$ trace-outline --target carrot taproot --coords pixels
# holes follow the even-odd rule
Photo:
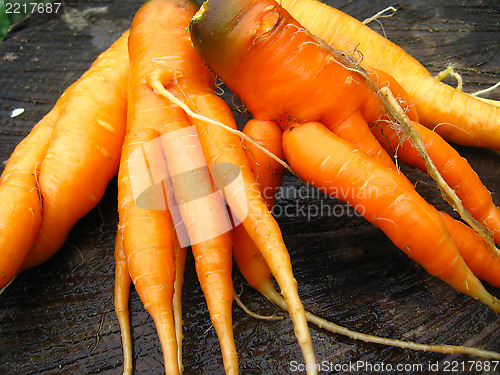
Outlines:
[[[406,117],[400,115],[401,110],[393,97],[391,103],[388,89],[378,87],[369,72],[360,70],[353,61],[327,46],[304,29],[282,8],[273,1],[252,1],[242,2],[232,1],[222,5],[213,0],[208,2],[203,13],[204,21],[193,30],[195,46],[204,60],[242,100],[256,118],[276,120],[285,129],[294,122],[322,121],[332,128],[360,111],[365,122],[372,122],[386,116],[396,116],[411,134],[412,143],[418,144],[430,172],[453,201],[460,214],[480,233],[488,239],[488,233],[465,209],[454,191],[445,182],[426,153],[421,141]],[[379,93],[388,101],[384,104],[372,101]],[[366,123],[357,123],[366,129]],[[291,80],[295,84],[283,84]],[[439,227],[444,225],[438,219]],[[268,75],[261,72],[273,72]],[[382,107],[387,108],[385,114]]]
[[[41,221],[42,211],[40,195],[38,187],[39,166],[46,152],[52,132],[53,126],[57,119],[63,99],[61,98],[54,107],[33,129],[30,133],[16,148],[10,157],[0,178],[0,238],[0,289],[4,288],[18,272],[24,260],[34,243]]]
[[[131,280],[125,253],[123,247],[122,229],[118,226],[115,241],[114,259],[115,261],[115,275],[114,300],[115,312],[120,326],[121,338],[124,362],[123,365],[123,375],[131,375],[133,371],[133,355],[132,340],[130,326],[129,299]]]
[[[256,118],[277,121],[285,129],[290,122],[320,121],[332,128],[360,111],[364,120],[369,123],[387,116],[412,142],[424,159],[429,174],[439,185],[447,199],[466,221],[494,247],[494,242],[485,227],[468,212],[454,190],[447,184],[426,152],[422,141],[410,123],[402,108],[387,87],[379,87],[370,74],[376,76],[384,71],[362,68],[358,62],[314,36],[300,25],[289,13],[274,1],[266,0],[229,1],[223,6],[212,0],[206,3],[203,22],[194,22],[194,43],[201,57],[241,100]],[[295,82],[289,85],[285,82]]]
[[[56,122],[53,127],[49,145],[40,163],[40,170],[37,182],[42,202],[42,217],[35,241],[19,270],[22,271],[44,262],[56,253],[64,243],[70,230],[78,220],[96,206],[102,197],[109,181],[117,172],[125,129],[126,117],[126,85],[129,69],[127,50],[128,30],[107,50],[100,55],[86,73],[76,82],[68,88]]]
[[[169,98],[187,112],[197,127],[203,149],[207,159],[212,161],[211,175],[217,186],[222,187],[226,186],[225,197],[236,219],[243,222],[244,226],[263,254],[280,286],[282,293],[289,302],[290,306],[289,312],[295,327],[295,333],[305,359],[307,374],[317,374],[317,367],[315,363],[315,357],[302,303],[299,298],[297,284],[292,271],[290,258],[284,242],[278,225],[267,208],[260,194],[255,186],[255,180],[249,169],[243,150],[239,150],[239,142],[235,123],[227,104],[212,91],[202,93],[198,92],[192,101],[188,100],[189,106],[175,98],[156,82],[151,82],[156,91]],[[227,177],[224,168],[213,167],[221,164],[237,166],[242,177],[243,187],[238,184],[234,186],[226,187]],[[189,107],[196,108],[196,113]]]
[[[184,369],[182,351],[183,334],[182,301],[182,288],[184,281],[184,275],[187,253],[187,247],[180,245],[177,234],[174,239],[174,248],[175,270],[176,270],[174,284],[173,306],[174,322],[177,344],[177,353],[179,370],[182,374]]]
[[[233,229],[233,255],[240,271],[249,285],[258,291],[270,301],[283,310],[287,310],[286,303],[283,298],[276,290],[271,275],[271,271],[257,248],[242,226],[238,226]],[[489,358],[500,358],[500,353],[465,346],[443,345],[430,345],[375,336],[351,330],[322,318],[306,310],[306,316],[309,322],[333,333],[340,334],[356,340],[411,349],[444,353],[464,353]],[[243,132],[278,156],[282,155],[281,133],[278,126],[272,122],[252,120],[245,125]],[[256,150],[258,152],[248,152],[247,156],[252,167],[254,175],[274,175],[278,169],[284,172],[284,167],[266,154]],[[260,189],[270,208],[274,202],[274,198],[264,193],[268,188],[274,192],[280,181],[275,178],[257,179]],[[490,251],[486,245],[469,227],[461,241],[467,242],[466,246],[469,251],[479,243],[485,251]],[[473,255],[469,252],[473,265],[477,265],[476,271],[483,265],[481,261],[484,257]],[[458,233],[463,236],[462,230],[458,226],[453,226],[453,234]],[[472,241],[468,241],[471,235],[475,236]],[[489,270],[495,267],[482,267]]]
[[[421,124],[436,131],[447,140],[464,145],[487,147],[496,149],[500,148],[500,134],[497,127],[500,122],[500,108],[488,104],[441,82],[432,76],[428,70],[401,48],[354,18],[328,5],[316,0],[281,0],[280,4],[286,9],[305,27],[315,35],[339,49],[345,49],[346,45],[361,51],[363,58],[361,62],[363,66],[380,69],[394,77],[408,93],[418,112]]]
[[[284,133],[283,144],[285,155],[290,164],[299,175],[314,186],[320,187],[332,192],[337,188],[352,189],[355,193],[348,197],[340,197],[353,206],[358,208],[365,218],[381,230],[402,250],[431,274],[440,278],[457,290],[478,299],[489,306],[496,312],[500,312],[500,302],[486,290],[465,263],[458,251],[438,211],[417,194],[414,190],[407,189],[405,180],[395,172],[370,159],[366,154],[335,135],[320,123],[311,122],[292,126]]]

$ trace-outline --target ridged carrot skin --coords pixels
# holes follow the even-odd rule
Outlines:
[[[362,65],[366,67],[377,68],[393,76],[409,94],[418,111],[420,123],[437,132],[446,139],[452,142],[465,145],[486,147],[500,149],[500,108],[492,106],[435,79],[424,66],[398,46],[354,18],[317,0],[281,0],[280,4],[295,18],[312,33],[338,49],[343,50],[356,48],[363,54]]]
[[[162,139],[169,174],[172,180],[172,191],[190,241],[198,277],[206,300],[212,323],[218,336],[222,352],[223,361],[226,374],[238,374],[238,361],[232,326],[232,304],[233,298],[232,275],[232,239],[224,201],[214,190],[212,182],[201,147],[197,139],[196,131],[192,128],[165,135]]]
[[[244,141],[243,143],[246,156],[253,174],[258,185],[265,203],[269,210],[272,210],[284,173],[284,166],[268,156],[251,143]],[[251,137],[255,142],[269,151],[277,157],[283,160],[284,156],[281,143],[282,133],[280,128],[275,122],[251,119],[247,122],[243,129],[243,133]]]
[[[283,146],[286,157],[291,166],[300,176],[313,185],[334,193],[338,188],[353,193],[344,199],[355,208],[370,222],[385,232],[392,242],[433,275],[439,277],[457,290],[480,300],[492,308],[495,312],[500,312],[500,301],[487,292],[462,259],[438,211],[413,190],[408,188],[406,179],[394,171],[374,161],[365,153],[334,134],[320,123],[312,122],[290,127],[283,135]]]
[[[49,146],[41,164],[38,184],[42,200],[42,221],[34,244],[24,261],[21,270],[35,266],[45,261],[55,254],[63,244],[71,229],[78,220],[96,206],[102,197],[109,181],[117,173],[126,124],[126,86],[129,70],[127,47],[128,32],[126,32],[106,51],[100,55],[87,72],[71,86],[60,109],[60,114],[54,126]]]

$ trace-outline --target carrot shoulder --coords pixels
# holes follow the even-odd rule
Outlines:
[[[126,85],[129,69],[127,50],[128,30],[106,51],[100,55],[88,71],[69,88],[52,132],[50,143],[41,163],[38,181],[38,185],[42,201],[42,220],[33,246],[23,263],[21,270],[35,266],[45,261],[55,254],[63,244],[70,230],[78,220],[96,206],[102,197],[107,185],[118,169],[121,148],[125,132],[126,114]]]
[[[411,100],[416,106],[422,124],[434,130],[448,140],[460,144],[500,149],[500,133],[498,129],[500,122],[500,108],[488,104],[455,89],[432,77],[428,70],[401,48],[349,15],[316,0],[283,0],[279,3],[286,9],[305,27],[312,33],[338,49],[343,50],[355,48],[363,53],[362,65],[366,67],[377,68],[393,76],[409,94]]]

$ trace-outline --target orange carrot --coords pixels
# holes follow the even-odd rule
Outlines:
[[[185,129],[167,134],[162,137],[163,148],[167,163],[168,172],[172,179],[172,190],[190,241],[198,277],[205,297],[212,322],[219,338],[226,374],[238,374],[238,362],[232,327],[232,302],[233,298],[232,277],[232,239],[230,233],[230,224],[227,217],[223,198],[213,191],[212,183],[202,150],[197,139],[196,131],[192,128]]]
[[[283,241],[279,227],[266,206],[259,192],[244,153],[240,146],[240,140],[235,133],[236,127],[231,111],[223,99],[217,96],[213,90],[213,85],[199,84],[193,76],[193,84],[189,86],[191,90],[183,92],[182,101],[167,91],[160,82],[152,80],[151,84],[156,91],[169,98],[183,108],[191,118],[196,128],[202,149],[210,168],[211,175],[216,187],[224,190],[224,196],[236,219],[243,222],[244,226],[260,250],[273,273],[287,302],[290,307],[289,312],[295,327],[295,331],[310,374],[317,373],[315,357],[303,307],[298,294],[297,284],[292,272],[290,258]],[[233,178],[232,173],[228,174],[224,167],[229,165],[237,168],[240,183],[232,184],[227,180]],[[191,23],[192,28],[196,23]]]
[[[271,278],[271,272],[260,252],[242,225],[233,228],[233,256],[240,270],[250,286],[260,291],[263,295],[267,295],[266,290],[271,289],[275,292],[275,288]],[[284,173],[284,167],[269,157],[250,143],[245,142],[245,150],[249,163],[267,207],[271,210],[274,205],[277,191],[281,183],[281,180]],[[271,121],[251,120],[244,127],[243,132],[254,139],[257,143],[264,147],[280,158],[284,158],[281,144],[282,134],[281,130],[277,124]]]
[[[202,58],[242,101],[255,118],[278,121],[284,130],[291,121],[303,122],[318,121],[325,123],[331,130],[351,119],[356,118],[348,127],[357,122],[372,144],[377,144],[366,128],[366,124],[387,116],[395,116],[400,127],[410,134],[412,144],[418,144],[420,154],[424,154],[425,150],[418,135],[385,95],[389,90],[377,87],[375,80],[369,76],[379,76],[379,80],[384,81],[383,72],[371,69],[366,72],[345,55],[313,36],[276,3],[270,0],[229,1],[222,6],[213,0],[206,3],[201,22],[196,19],[193,25],[194,44]],[[427,168],[464,219],[477,231],[488,237],[484,227],[468,213],[457,195],[446,183],[432,164],[431,158],[426,157]]]
[[[237,355],[232,330],[231,308],[232,298],[232,279],[231,234],[226,228],[220,229],[223,219],[227,220],[225,207],[219,204],[224,202],[213,191],[212,184],[200,146],[196,147],[197,137],[189,120],[181,109],[153,91],[150,82],[159,82],[167,87],[171,95],[182,97],[196,93],[199,87],[212,87],[214,80],[212,74],[201,63],[191,45],[187,27],[198,6],[192,1],[170,0],[150,2],[143,6],[134,19],[129,46],[132,65],[131,76],[137,88],[130,98],[133,108],[128,112],[131,124],[142,123],[142,127],[136,130],[134,136],[152,141],[152,135],[159,136],[152,144],[143,146],[143,151],[148,157],[148,167],[154,180],[155,172],[164,170],[163,179],[170,175],[172,196],[167,207],[179,214],[184,224],[194,254],[197,272],[207,303],[212,321],[220,340],[226,374],[236,374],[238,370]],[[174,366],[172,339],[174,332],[169,332],[168,350],[164,351],[168,370],[173,372],[174,367],[181,367],[180,355],[176,352],[177,362]],[[153,306],[163,303],[158,296],[149,305],[150,314]],[[155,234],[150,238],[157,243],[166,235]],[[161,229],[166,224],[156,223],[155,228]],[[175,226],[179,227],[182,223],[176,218]],[[131,126],[127,138],[134,131]],[[147,269],[143,269],[142,274],[145,278]],[[168,298],[171,304],[172,297],[169,293]],[[167,284],[171,292],[170,279]],[[168,314],[172,314],[170,304]],[[169,328],[174,326],[169,322]]]
[[[346,49],[346,45],[361,51],[363,58],[361,62],[363,66],[382,70],[394,77],[410,95],[410,99],[416,106],[422,124],[436,131],[446,139],[460,144],[500,149],[500,133],[497,128],[500,121],[500,109],[457,90],[435,79],[421,64],[402,49],[362,23],[340,11],[316,0],[281,0],[280,4],[286,9],[305,27],[315,35],[339,49]]]
[[[477,207],[485,207],[485,211],[489,213],[489,220],[486,224],[494,224],[498,209],[491,200],[491,196],[465,159],[460,157],[457,152],[438,135],[417,123],[413,123],[419,132],[427,148],[437,167],[450,185],[456,189],[458,195],[463,198],[464,205],[470,208],[475,217],[480,219],[477,211]],[[500,261],[499,252],[494,249],[479,236],[474,230],[462,223],[452,218],[444,212],[439,212],[444,218],[445,224],[460,254],[473,273],[479,278],[487,281],[494,286],[500,286],[500,279],[499,275]],[[386,121],[379,121],[372,129],[380,142],[387,149],[400,156],[400,160],[410,165],[416,166],[426,172],[425,164],[418,153],[408,141],[401,144],[395,131],[390,127]],[[351,141],[356,148],[365,152],[378,162],[395,171],[404,179],[404,175],[398,170],[392,161],[387,159],[385,151],[378,142],[366,142],[358,137],[349,135],[360,128],[351,122],[348,130],[349,134],[334,132],[344,139]],[[405,180],[408,189],[413,189],[412,182]],[[447,167],[448,163],[452,167]]]
[[[67,89],[64,100],[59,110],[60,114],[54,124],[49,146],[41,161],[40,170],[37,182],[42,201],[42,214],[41,223],[33,246],[22,265],[21,270],[35,266],[47,260],[59,250],[74,224],[100,201],[108,183],[117,172],[126,123],[126,83],[129,71],[127,51],[128,32],[125,32],[109,49],[100,55],[91,67],[80,79]]]
[[[491,252],[488,244],[469,227],[463,223],[453,218],[445,212],[440,212],[447,227],[461,255],[474,274],[479,278],[486,281],[495,287],[500,288],[500,256],[496,253]]]
[[[417,130],[424,143],[428,153],[443,177],[450,186],[454,189],[464,205],[473,216],[493,232],[495,242],[500,244],[500,209],[494,204],[490,193],[482,183],[480,179],[465,158],[461,157],[458,152],[436,133],[412,121],[413,127]],[[386,122],[382,121],[373,124],[372,129],[378,140],[385,148],[389,152],[397,154],[398,159],[404,163],[417,168],[425,172],[427,171],[425,163],[409,141],[400,142],[397,134]]]
[[[263,198],[269,210],[272,210],[281,182],[284,172],[284,167],[275,160],[265,154],[251,143],[245,141],[244,144],[246,156],[253,174],[260,189]],[[255,142],[263,147],[279,158],[284,159],[281,143],[282,132],[279,126],[275,123],[271,121],[265,121],[252,119],[243,127],[243,133],[251,137]]]
[[[191,60],[190,53],[186,53],[187,35],[185,30],[197,7],[187,0],[148,1],[138,12],[133,21],[128,45],[130,58],[131,70],[128,86],[127,132],[123,147],[118,179],[119,187],[118,195],[120,223],[123,233],[123,244],[132,281],[145,307],[153,319],[161,342],[167,374],[179,374],[178,347],[174,319],[173,305],[174,284],[176,276],[175,263],[175,234],[167,197],[169,190],[165,176],[165,165],[163,151],[159,136],[184,126],[187,122],[183,113],[168,101],[154,93],[147,83],[148,76],[155,73],[169,75],[171,67],[182,66]]]
[[[53,109],[36,125],[30,133],[16,148],[7,163],[0,179],[0,234],[0,289],[7,285],[18,272],[26,256],[32,247],[41,222],[41,203],[38,186],[39,167],[48,146],[53,126],[57,119],[63,99],[61,98]]]
[[[333,127],[359,110],[367,123],[386,115],[380,110],[381,104],[373,103],[375,86],[368,84],[367,74],[354,67],[350,61],[312,36],[297,23],[287,12],[272,1],[227,2],[223,5],[214,0],[210,0],[191,26],[195,47],[204,60],[241,99],[247,108],[258,118],[276,120],[285,129],[294,122],[320,120]],[[439,267],[445,266],[445,260],[431,260],[432,255],[424,251],[421,244],[416,244],[419,251],[412,250],[412,242],[405,242],[406,230],[413,230],[404,225],[405,219],[410,221],[415,217],[410,203],[402,199],[393,209],[408,208],[408,218],[400,214],[387,221],[375,220],[377,213],[375,207],[368,218],[385,231],[398,247],[409,253],[432,274],[438,275],[461,291],[469,294],[467,279],[472,277],[476,286],[475,296],[497,310],[497,301],[487,293],[462,260],[442,220],[435,209],[429,205],[412,189],[406,189],[406,179],[398,176],[397,181],[405,187],[405,194],[414,198],[421,210],[430,210],[419,214],[432,216],[422,225],[434,227],[435,243],[442,251],[439,256],[450,261],[450,267],[460,259],[463,274],[450,275],[447,267],[442,275]],[[374,191],[379,195],[376,179],[394,181],[384,174],[395,172],[369,159],[373,170],[355,178],[365,177],[366,181],[358,180],[352,188],[359,188],[374,185]],[[325,160],[314,168],[310,164],[308,173],[324,173],[330,157],[325,155]],[[327,187],[333,188],[334,175],[328,179],[324,176]],[[345,165],[356,157],[357,153],[345,159]],[[388,209],[385,204],[380,204],[379,210]],[[304,162],[308,162],[306,154],[301,154]],[[374,171],[380,167],[380,178]],[[345,192],[345,185],[336,187]],[[374,206],[378,199],[372,198]],[[325,132],[316,131],[317,136]],[[318,130],[311,125],[307,128]],[[285,150],[291,153],[292,148]]]
[[[480,300],[492,308],[495,312],[500,312],[500,301],[487,292],[462,259],[439,213],[413,190],[408,189],[406,181],[397,173],[375,162],[363,152],[356,150],[352,145],[336,136],[320,123],[312,122],[290,127],[284,134],[283,143],[286,157],[292,167],[300,176],[313,185],[334,192],[337,188],[354,192],[348,197],[342,197],[374,225],[384,231],[394,244],[433,275],[439,277],[457,290]]]
[[[254,243],[241,226],[233,228],[233,255],[239,268],[249,285],[257,290],[270,301],[282,309],[287,310],[286,303],[283,298],[275,289],[269,268]],[[443,353],[463,353],[490,358],[500,358],[498,353],[486,351],[480,349],[463,346],[443,345],[429,345],[374,336],[354,331],[326,320],[306,311],[307,320],[320,328],[358,340],[416,350],[431,351]],[[481,263],[484,257],[473,255],[470,251],[479,244],[488,253],[490,248],[469,228],[464,233],[460,227],[451,223],[452,235],[459,234],[461,241],[468,242],[464,245],[469,251],[466,261],[470,259],[475,267],[473,271],[484,272],[497,271],[500,264],[498,259],[490,261],[491,265]],[[278,126],[271,122],[251,120],[243,129],[244,133],[251,136],[254,140],[261,139],[266,135],[265,140],[261,145],[265,143],[267,148],[277,155],[282,155],[281,133],[270,132]],[[254,174],[261,174],[261,169],[269,165],[269,170],[265,174],[283,167],[264,153],[258,152],[249,156]],[[262,192],[268,187],[275,188],[279,182],[275,179],[264,179],[259,182],[259,186]],[[264,185],[264,180],[275,185]]]
[[[281,290],[290,307],[289,312],[295,327],[295,332],[307,364],[308,374],[313,374],[317,373],[314,353],[304,310],[298,294],[297,284],[291,268],[291,262],[278,225],[267,208],[259,192],[244,153],[240,148],[240,141],[236,133],[236,125],[231,112],[224,100],[217,96],[210,86],[202,86],[185,93],[188,107],[181,101],[175,100],[193,118],[204,154],[211,167],[210,172],[216,186],[225,189],[225,197],[228,204],[237,220],[242,221],[244,226],[262,253],[277,280]],[[228,175],[223,167],[229,165],[238,168],[242,184],[227,185]],[[173,99],[170,94],[156,84],[153,84],[158,92],[165,96]]]

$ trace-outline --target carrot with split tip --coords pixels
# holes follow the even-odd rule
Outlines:
[[[134,197],[130,180],[138,177],[129,175],[129,157],[134,150],[141,145],[157,138],[157,134],[149,132],[147,127],[129,126],[129,134],[126,138],[122,154],[122,161],[120,165],[118,195],[120,224],[123,232],[123,246],[126,257],[131,279],[146,309],[154,320],[163,351],[167,373],[178,374],[177,344],[174,325],[172,306],[173,288],[175,277],[174,242],[173,223],[168,210],[144,209],[137,206]],[[149,114],[149,121],[154,117]],[[136,131],[145,135],[139,136]]]
[[[211,0],[192,22],[192,32],[194,44],[202,58],[240,98],[253,115],[258,118],[275,120],[285,129],[295,123],[316,120],[324,121],[331,127],[343,121],[355,112],[360,111],[365,121],[369,123],[385,116],[395,116],[411,133],[412,140],[424,151],[418,135],[411,126],[387,88],[378,89],[376,82],[347,58],[311,35],[296,22],[286,11],[273,1],[232,1],[223,3]],[[435,229],[436,246],[444,249],[440,256],[454,263],[460,257],[444,224],[434,208],[428,204],[411,188],[405,194],[414,197],[418,209],[429,210],[429,220],[424,224]],[[412,220],[415,215],[411,203],[402,198],[393,208],[400,210],[404,207],[408,208],[408,215],[398,215],[392,220],[379,220],[375,223],[389,233],[393,242],[408,253],[414,254],[410,243],[405,243],[404,238],[411,229],[403,225],[404,230],[395,230],[399,225],[398,220]],[[431,255],[420,247],[419,256],[415,258],[434,275],[442,273],[436,266],[446,263],[437,261],[431,266]],[[462,292],[468,293],[467,283],[461,282],[470,276],[465,274],[468,270],[464,263],[463,275],[440,275]],[[426,162],[434,176],[454,199],[458,208],[462,209],[454,191],[447,186],[437,172],[428,156]],[[497,301],[484,290],[479,288],[480,283],[476,278],[477,294],[482,301],[497,310]],[[373,164],[380,168],[382,182],[386,179],[387,168],[378,163]],[[365,186],[371,186],[370,178],[377,179],[377,173],[366,175]],[[373,102],[380,92],[382,101]],[[395,183],[391,176],[389,185]],[[371,215],[376,215],[375,208]]]
[[[290,164],[299,175],[314,186],[330,189],[341,187],[348,188],[360,193],[355,196],[346,198],[347,204],[363,207],[364,217],[386,233],[391,240],[411,258],[421,265],[431,274],[440,278],[457,290],[478,299],[489,306],[496,312],[500,312],[500,302],[493,296],[487,292],[462,259],[439,213],[413,190],[408,188],[405,179],[395,172],[370,159],[364,152],[358,151],[350,144],[336,136],[320,123],[312,122],[290,127],[284,134],[283,139],[284,152]],[[429,244],[434,244],[431,252]]]
[[[134,19],[129,46],[133,65],[133,55],[143,63],[137,71],[138,75],[135,101],[135,111],[128,117],[136,120],[141,116],[153,127],[158,136],[156,146],[146,152],[151,155],[149,166],[151,170],[164,169],[164,175],[171,177],[171,184],[167,190],[173,193],[168,206],[181,216],[182,222],[175,221],[176,228],[184,224],[194,254],[197,272],[207,303],[212,321],[220,340],[226,374],[236,374],[238,370],[237,356],[232,330],[231,307],[232,298],[231,259],[231,237],[229,232],[219,230],[221,218],[227,219],[224,207],[212,202],[217,195],[213,193],[211,180],[201,148],[196,146],[196,134],[182,109],[153,91],[151,82],[158,82],[174,96],[184,97],[200,87],[212,87],[214,80],[212,74],[201,63],[191,45],[187,27],[192,16],[198,8],[193,1],[153,1],[146,4]],[[173,371],[173,353],[169,349],[168,354],[167,371]],[[177,352],[178,368],[182,368],[181,357]],[[143,136],[145,132],[137,130],[136,136]],[[181,339],[177,325],[177,341]],[[214,212],[215,208],[219,208],[218,217]],[[132,69],[132,78],[136,69]]]
[[[239,138],[236,134],[236,125],[227,104],[212,91],[206,92],[188,96],[188,103],[195,108],[195,113],[181,102],[177,102],[187,110],[197,128],[203,150],[211,165],[222,164],[235,165],[239,168],[244,185],[243,189],[236,185],[225,189],[225,197],[232,211],[238,220],[243,220],[244,227],[249,232],[268,263],[278,283],[283,294],[291,307],[289,312],[295,327],[295,332],[307,364],[308,374],[316,374],[315,357],[303,307],[298,294],[297,284],[291,268],[291,262],[278,225],[267,208],[257,188],[243,151],[239,149]],[[212,166],[212,176],[217,186],[224,187],[226,183],[224,173],[216,174]],[[158,86],[157,91],[168,97],[172,97]]]
[[[454,190],[449,187],[428,155],[418,134],[411,125],[401,106],[386,87],[378,87],[376,80],[385,80],[382,70],[361,68],[358,63],[311,34],[305,29],[284,9],[272,0],[227,1],[221,4],[214,0],[210,0],[192,23],[194,45],[201,57],[241,100],[256,118],[278,121],[284,130],[292,122],[321,121],[331,129],[351,118],[359,111],[361,115],[356,119],[369,123],[385,117],[390,118],[412,142],[424,159],[429,174],[438,184],[446,198],[467,222],[494,246],[491,236],[485,229],[464,207]],[[366,124],[362,124],[367,135]]]
[[[233,229],[233,255],[239,269],[250,286],[257,290],[270,301],[286,311],[287,307],[283,298],[275,289],[269,268],[259,251],[242,226],[238,226]],[[417,350],[445,353],[464,353],[489,358],[500,358],[499,353],[464,346],[442,345],[429,345],[374,336],[354,331],[326,320],[306,311],[308,321],[333,333],[340,334],[356,340]],[[274,197],[264,193],[268,189],[274,192],[281,180],[274,178],[278,171],[284,172],[284,167],[262,152],[251,145],[244,145],[251,149],[246,153],[255,176],[272,176],[273,178],[266,178],[256,179],[270,210],[274,202]],[[245,125],[243,132],[265,147],[279,157],[283,157],[281,131],[277,125],[272,122],[252,120]],[[479,237],[475,236],[471,244],[477,244]],[[480,264],[481,257],[477,257],[476,264]],[[486,247],[484,241],[482,247]]]
[[[162,347],[166,373],[179,374],[178,339],[176,333],[173,308],[174,285],[176,277],[175,262],[176,243],[172,217],[168,205],[170,188],[168,184],[161,135],[182,128],[189,124],[181,110],[154,92],[147,83],[149,75],[154,74],[161,77],[171,77],[172,70],[188,64],[193,56],[185,46],[190,44],[186,37],[186,26],[198,7],[190,1],[173,0],[147,2],[134,17],[128,45],[131,69],[128,85],[127,133],[123,147],[118,180],[119,186],[118,193],[120,225],[123,232],[123,244],[132,281],[145,307],[153,318]],[[195,68],[195,72],[204,70]]]
[[[469,164],[466,159],[460,156],[458,152],[436,133],[417,123],[411,122],[420,135],[430,156],[443,177],[461,199],[463,204],[474,217],[492,231],[495,242],[500,244],[500,209],[494,204],[491,194],[482,183],[479,177]],[[426,166],[419,154],[407,140],[401,143],[397,134],[384,120],[372,124],[372,130],[378,140],[388,152],[395,154],[404,163],[426,172]]]
[[[281,0],[280,4],[286,9],[305,27],[315,35],[336,48],[345,50],[346,45],[359,50],[363,56],[361,65],[382,70],[394,77],[410,95],[411,101],[415,104],[421,123],[427,127],[436,131],[447,140],[460,144],[500,149],[500,133],[497,128],[500,123],[500,109],[477,99],[472,96],[457,90],[432,77],[428,70],[401,48],[349,15],[316,0]]]
[[[41,161],[39,174],[37,182],[42,201],[42,218],[34,244],[22,264],[21,271],[39,264],[45,261],[55,254],[64,243],[70,230],[77,221],[95,207],[102,197],[109,181],[117,172],[126,124],[126,84],[129,71],[129,62],[127,52],[128,30],[107,50],[100,55],[85,74],[66,90],[62,104],[59,109],[60,113],[53,127],[50,143]]]
[[[210,175],[194,127],[189,127],[184,129],[166,134],[162,138],[162,142],[168,170],[172,180],[172,191],[190,242],[195,261],[196,271],[206,300],[212,323],[218,336],[222,352],[224,366],[226,374],[238,374],[238,362],[232,327],[232,302],[233,298],[232,277],[232,240],[230,232],[230,223],[227,217],[223,197],[214,191]]]
[[[63,99],[61,98],[50,112],[35,126],[27,137],[18,145],[9,159],[0,178],[0,289],[4,288],[18,272],[25,258],[33,245],[41,222],[42,208],[38,186],[39,166],[46,152],[52,133],[53,126],[57,119]]]

